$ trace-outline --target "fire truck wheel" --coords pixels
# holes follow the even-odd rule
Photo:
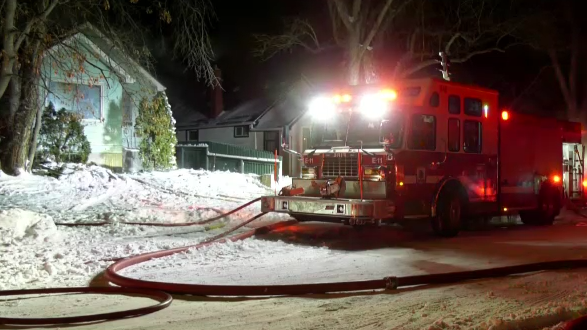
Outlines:
[[[555,187],[549,184],[544,184],[541,188],[539,195],[538,216],[536,219],[538,225],[552,225],[556,216],[560,213],[561,205],[561,200],[559,190]]]
[[[432,219],[432,228],[437,235],[443,237],[452,237],[457,236],[461,228],[463,203],[457,189],[451,189],[442,192],[438,201],[438,209],[437,216]]]
[[[555,218],[560,212],[562,204],[558,189],[552,185],[546,184],[541,187],[538,199],[538,207],[536,210],[526,211],[521,211],[519,215],[522,222],[527,225],[544,226],[553,224]]]
[[[299,222],[307,222],[312,221],[314,220],[310,217],[301,215],[297,215],[293,216],[292,214],[292,218]]]

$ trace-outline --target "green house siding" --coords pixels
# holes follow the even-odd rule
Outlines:
[[[69,47],[57,46],[52,49],[50,56],[45,56],[42,68],[44,78],[62,87],[82,89],[76,85],[99,86],[101,90],[100,103],[100,113],[91,118],[83,120],[85,134],[91,145],[91,153],[88,161],[98,164],[117,168],[122,167],[122,156],[123,148],[136,148],[140,142],[134,135],[134,121],[136,117],[137,107],[142,96],[153,94],[152,88],[144,88],[136,81],[125,81],[121,74],[110,69],[111,65],[106,64],[108,60],[98,57],[94,51],[89,51],[93,48],[80,41],[76,41],[75,47]],[[79,104],[79,92],[65,92],[58,98],[57,93],[47,89],[46,84],[40,87],[43,100],[43,104],[47,105],[51,99],[56,100],[70,99],[75,94],[73,104]],[[80,107],[72,105],[70,111],[80,112]],[[91,64],[76,59],[84,56]],[[123,124],[123,112],[126,116]]]

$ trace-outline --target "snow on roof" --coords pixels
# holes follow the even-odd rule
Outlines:
[[[218,127],[227,126],[252,124],[256,121],[267,111],[273,106],[276,101],[273,97],[268,96],[247,101],[239,105],[232,109],[222,112],[217,118],[206,120],[204,114],[194,112],[196,111],[186,113],[185,117],[180,114],[178,116],[177,127],[189,129],[190,128],[197,129]]]
[[[290,98],[288,98],[277,103],[258,120],[258,124],[254,126],[254,130],[269,130],[278,129],[292,124],[297,119],[305,113],[306,108]]]

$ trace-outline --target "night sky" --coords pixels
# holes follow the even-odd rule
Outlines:
[[[290,54],[280,55],[264,63],[252,56],[253,33],[275,33],[281,30],[283,19],[287,17],[299,16],[308,17],[313,21],[330,23],[326,6],[317,4],[316,1],[274,0],[236,1],[230,0],[213,0],[217,17],[210,32],[216,57],[216,63],[223,71],[223,86],[225,90],[225,109],[229,109],[240,102],[259,96],[279,87],[284,82],[290,81],[301,72],[302,67],[308,68],[320,61],[319,67],[336,68],[340,60],[330,54],[322,55],[321,60],[300,50]],[[501,95],[501,103],[506,106],[523,104],[527,108],[537,107],[550,109],[561,108],[560,92],[552,70],[545,70],[539,75],[540,69],[550,64],[546,53],[531,50],[527,47],[516,47],[505,53],[495,53],[475,57],[467,63],[451,66],[452,78],[455,81],[480,85],[499,90]],[[157,68],[159,78],[168,88],[170,99],[180,98],[185,102],[205,108],[207,88],[198,83],[193,75],[186,71],[177,63],[171,63],[167,60],[160,62]],[[432,67],[426,73],[439,76],[438,68]],[[526,88],[532,83],[531,89]]]

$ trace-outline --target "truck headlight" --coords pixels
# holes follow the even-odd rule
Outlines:
[[[316,167],[303,167],[302,170],[302,179],[315,179],[317,176],[317,171]]]
[[[386,99],[385,99],[378,94],[369,94],[362,97],[359,106],[360,112],[367,117],[371,119],[380,119],[384,115],[388,108],[389,104]]]
[[[316,97],[310,102],[309,107],[309,111],[312,117],[318,120],[322,121],[331,119],[335,115],[336,107],[335,103],[331,98],[325,97]]]

